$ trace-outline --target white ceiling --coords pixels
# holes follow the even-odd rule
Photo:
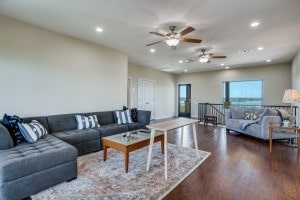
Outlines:
[[[44,28],[112,48],[127,53],[129,57],[129,61],[136,64],[157,69],[162,69],[176,73],[180,73],[186,68],[190,72],[222,69],[226,66],[233,67],[253,66],[267,64],[265,59],[272,59],[272,63],[290,62],[300,48],[300,0],[179,0],[47,0],[0,0],[0,15],[9,17],[36,25]],[[159,36],[149,34],[150,30],[167,34],[170,25],[176,25],[179,31],[188,26],[193,26],[197,30],[184,37],[204,40],[200,44],[180,43],[175,50],[171,50],[164,42],[150,47],[157,49],[155,53],[150,53],[146,44],[160,40]],[[227,59],[213,59],[211,64],[202,64],[198,62],[180,64],[178,61],[187,59],[196,55],[195,50],[204,47],[209,48],[209,52],[218,55],[226,55]],[[259,21],[261,25],[252,29],[249,24],[254,21]],[[97,26],[101,26],[104,30],[101,34],[94,31]],[[240,54],[238,51],[253,50],[253,52]],[[255,49],[261,45],[265,49],[259,52]],[[225,66],[219,65],[225,62]]]

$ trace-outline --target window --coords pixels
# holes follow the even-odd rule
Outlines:
[[[223,100],[226,101],[230,101],[232,105],[236,106],[251,105],[262,105],[262,100],[263,102],[262,95],[262,89],[263,81],[261,80],[254,80],[250,81],[231,81],[223,82]]]

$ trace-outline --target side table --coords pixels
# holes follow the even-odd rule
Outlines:
[[[212,123],[214,126],[215,128],[217,125],[217,116],[211,116],[205,115],[204,118],[204,128],[207,128],[207,125],[208,123]]]
[[[298,132],[300,132],[300,128],[296,127],[286,127],[278,125],[272,125],[272,123],[270,123],[269,126],[269,146],[270,154],[272,154],[272,140],[273,130],[275,129],[279,130],[277,129],[283,130],[296,131],[296,139],[298,139]],[[299,146],[298,149],[299,151]]]

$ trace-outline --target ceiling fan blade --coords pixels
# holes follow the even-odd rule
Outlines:
[[[165,37],[166,35],[160,33],[154,32],[150,32],[148,33],[160,36]]]
[[[148,46],[149,46],[165,41],[163,40],[155,42],[145,45]]]
[[[179,33],[179,35],[183,36],[195,30],[193,27],[188,27],[186,28]]]
[[[211,58],[226,58],[226,56],[211,56]]]
[[[201,39],[197,39],[185,38],[184,38],[179,39],[183,42],[187,42],[196,43],[200,43],[203,41]]]

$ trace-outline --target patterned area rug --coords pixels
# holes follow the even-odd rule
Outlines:
[[[124,163],[124,154],[113,149],[109,148],[106,162],[103,162],[103,158],[102,151],[82,156],[78,158],[78,178],[69,182],[65,182],[32,196],[32,200],[49,199],[86,199],[84,200],[98,199],[161,199],[173,189],[200,165],[211,153],[199,150],[199,157],[197,158],[195,149],[184,148],[180,153],[180,146],[168,144],[168,180],[164,180],[164,158],[160,148],[160,143],[155,143],[153,149],[153,155],[149,172],[146,171],[148,151],[148,147],[143,148],[130,153],[129,164],[129,172],[125,174]]]

